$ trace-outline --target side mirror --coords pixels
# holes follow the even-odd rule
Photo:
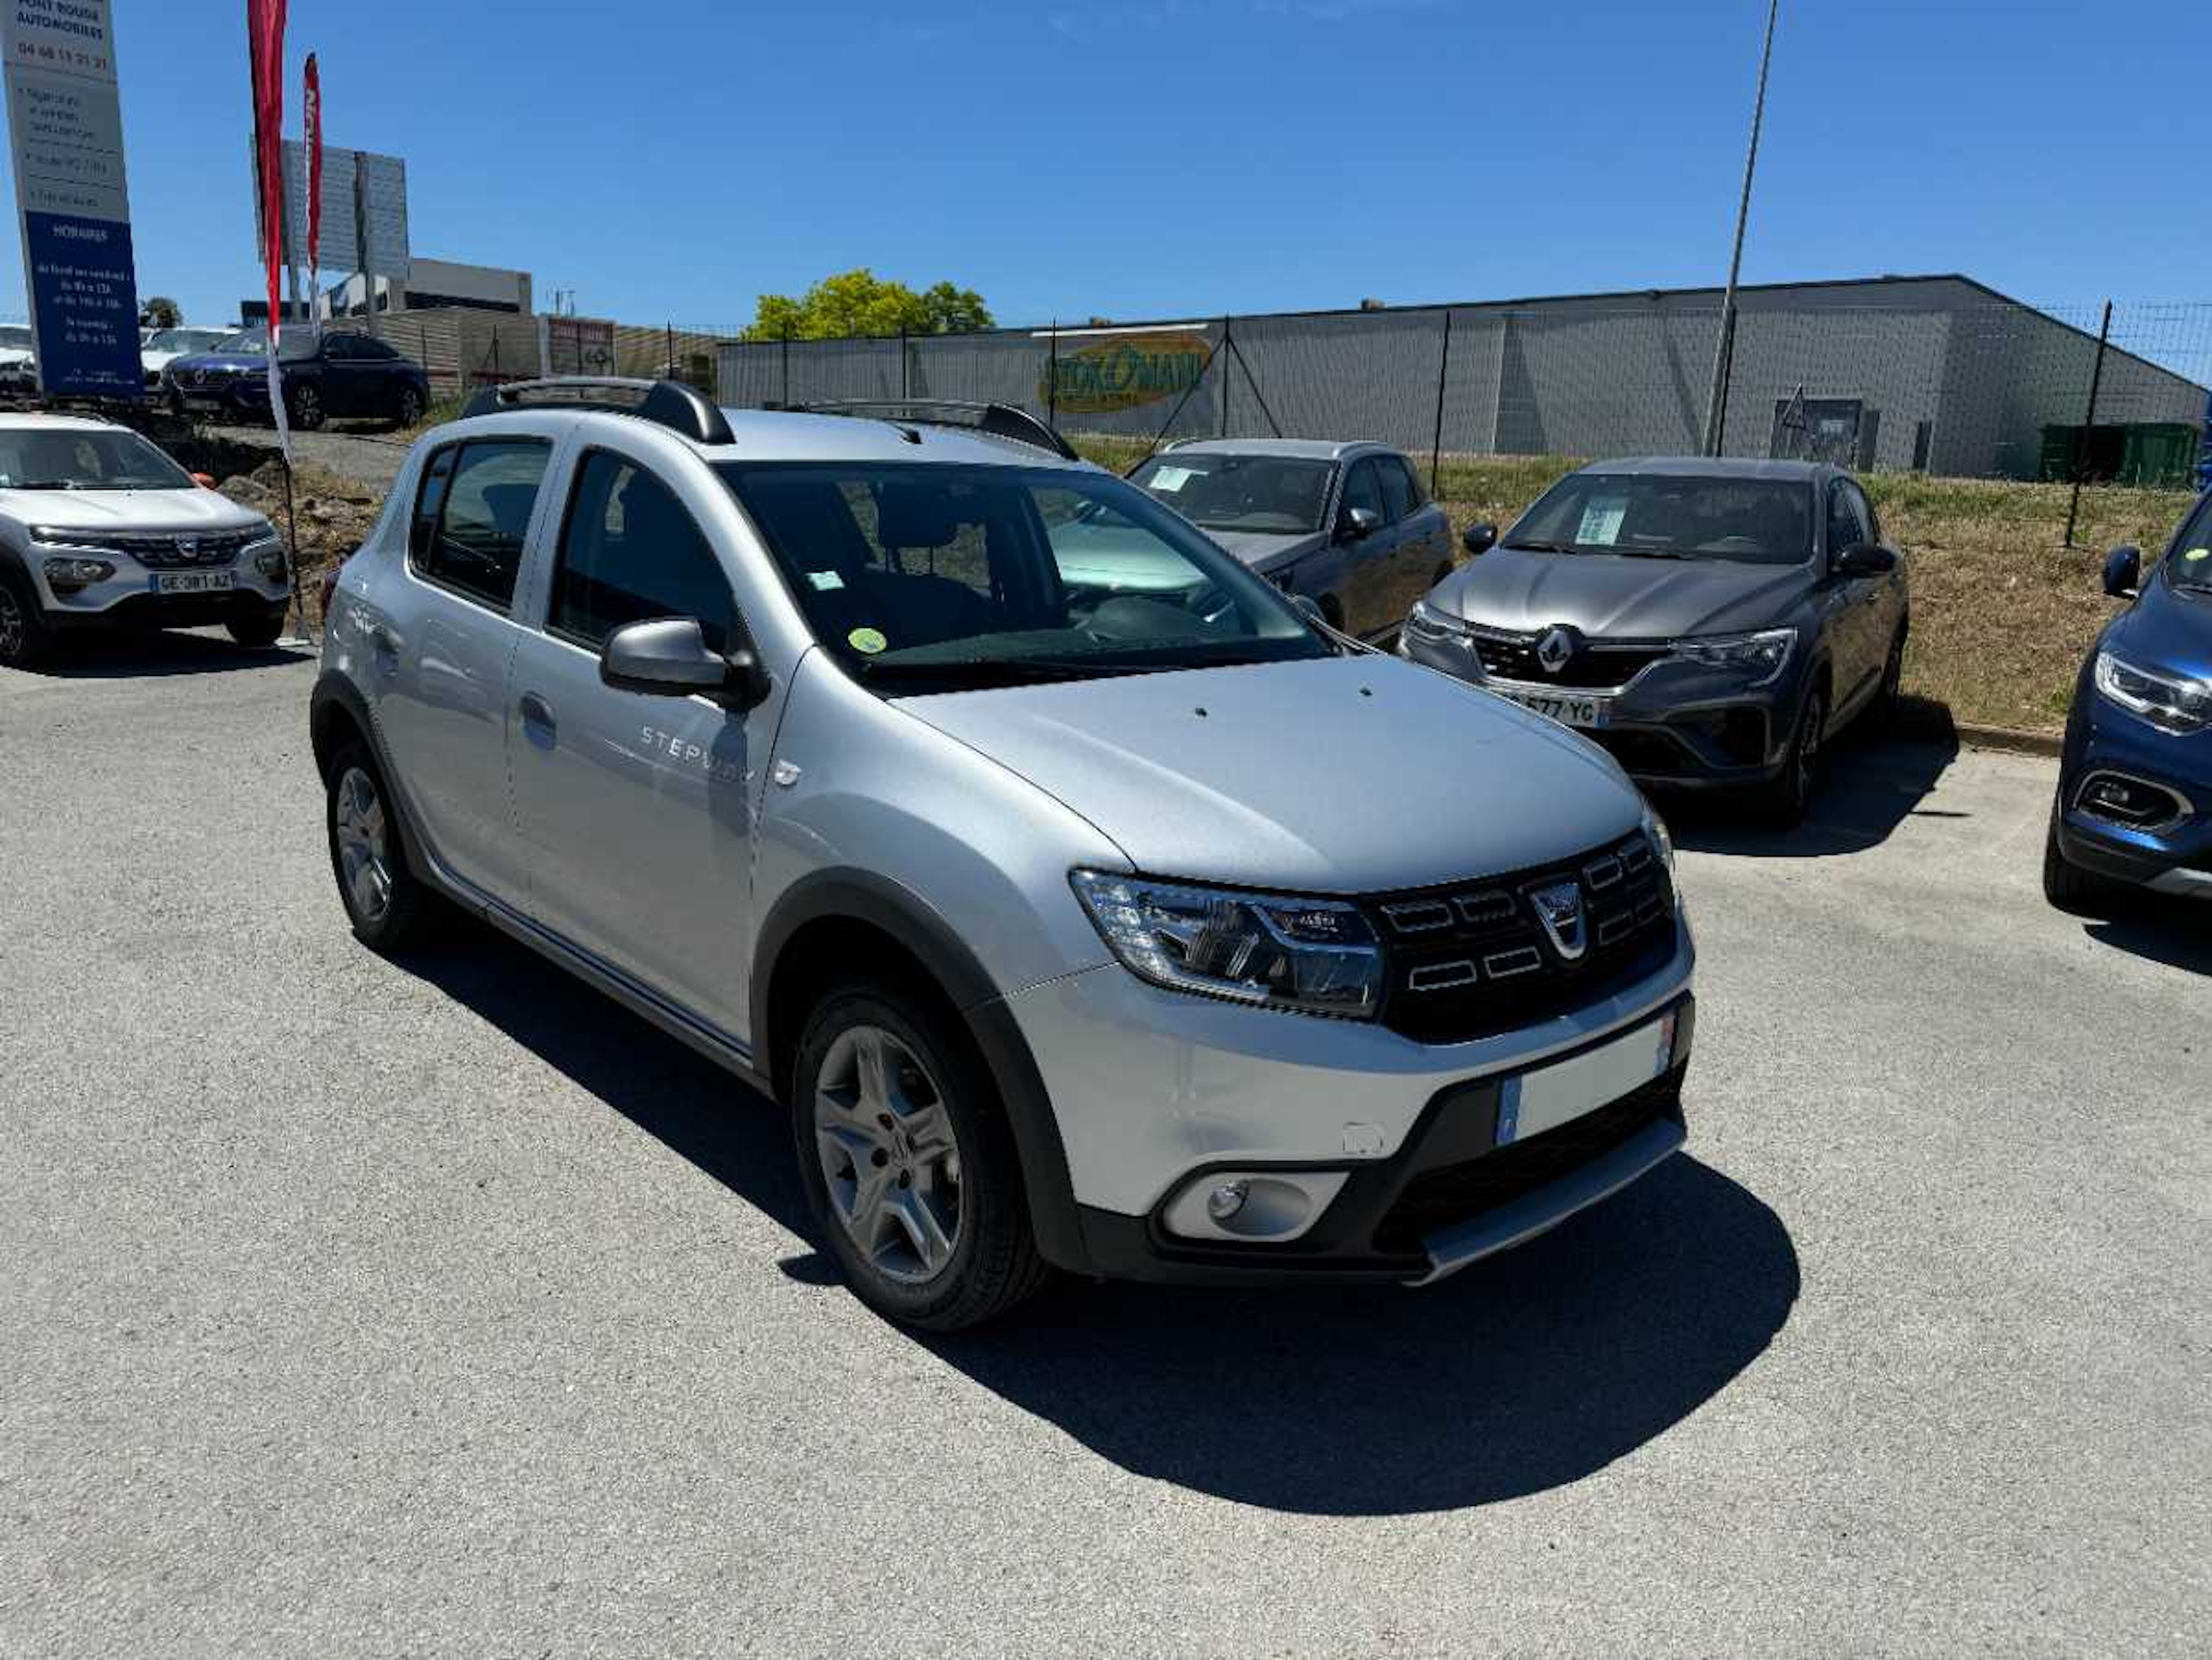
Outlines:
[[[1306,594],[1290,595],[1291,605],[1307,621],[1317,626],[1326,626],[1326,617],[1322,608],[1312,596]]]
[[[2106,594],[2117,598],[2133,598],[2140,585],[2142,556],[2138,548],[2130,544],[2114,547],[2107,556],[2102,569],[2103,587]]]
[[[1834,569],[1838,575],[1856,578],[1875,577],[1887,575],[1894,569],[1897,562],[1894,552],[1878,544],[1862,543],[1846,548],[1835,556]]]
[[[1339,520],[1338,540],[1356,541],[1364,539],[1380,527],[1382,521],[1380,514],[1372,509],[1360,507],[1345,508]]]
[[[1462,535],[1462,544],[1470,555],[1479,556],[1495,545],[1499,536],[1497,525],[1489,521],[1480,521],[1468,526]]]
[[[651,695],[721,696],[739,708],[750,708],[766,699],[769,688],[769,676],[750,651],[719,654],[708,648],[697,620],[687,617],[666,617],[638,622],[618,627],[607,637],[600,658],[600,678],[605,684],[619,689]]]
[[[190,475],[195,484],[201,488],[212,490],[217,488],[217,481],[209,473],[195,471]]]

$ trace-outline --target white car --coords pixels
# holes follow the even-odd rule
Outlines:
[[[33,331],[26,325],[0,325],[0,392],[35,392],[37,386]]]
[[[145,385],[149,392],[159,390],[163,383],[163,372],[168,364],[178,358],[210,351],[240,331],[234,327],[181,326],[155,331],[142,344],[141,357]]]
[[[268,519],[200,484],[161,450],[128,428],[89,417],[24,414],[0,417],[0,667],[29,667],[46,657],[60,633],[224,624],[239,644],[258,648],[272,644],[283,630],[290,571],[284,545]]]

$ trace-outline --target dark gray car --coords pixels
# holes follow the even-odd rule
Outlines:
[[[1239,439],[1186,442],[1147,459],[1131,473],[1131,481],[1197,525],[1215,541],[1287,593],[1314,600],[1330,625],[1369,639],[1385,638],[1401,625],[1412,602],[1449,572],[1454,557],[1449,516],[1426,496],[1417,471],[1402,453],[1378,443]]]
[[[1500,540],[1486,524],[1467,532],[1469,550],[1482,555],[1416,604],[1400,639],[1402,655],[1487,687],[1585,733],[1643,783],[1754,790],[1784,823],[1802,816],[1825,739],[1863,711],[1894,704],[1910,613],[1905,569],[1859,484],[1841,468],[1812,462],[1647,458],[1597,463],[1561,479]]]

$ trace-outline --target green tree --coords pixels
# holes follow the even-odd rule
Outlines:
[[[173,328],[180,325],[182,321],[181,307],[175,300],[165,295],[155,295],[149,298],[142,304],[139,320],[141,326],[151,328]]]
[[[969,332],[994,327],[993,317],[979,294],[942,281],[921,294],[896,281],[879,278],[866,267],[826,277],[797,298],[779,295],[762,295],[747,337],[819,339],[854,336]]]

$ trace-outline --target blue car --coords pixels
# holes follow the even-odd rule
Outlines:
[[[2162,557],[2145,576],[2140,550],[2127,545],[2112,550],[2104,569],[2106,590],[2133,602],[2107,626],[2081,672],[2064,743],[2060,781],[2046,843],[2044,880],[2047,898],[2064,910],[2088,910],[2130,885],[2164,894],[2212,898],[2212,492],[2205,494],[2187,517]]]

